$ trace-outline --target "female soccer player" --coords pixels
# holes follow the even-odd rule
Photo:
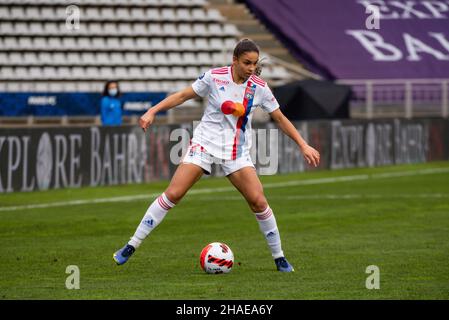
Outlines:
[[[320,156],[318,152],[306,143],[292,124],[281,112],[277,101],[265,82],[254,73],[258,73],[259,50],[256,44],[248,39],[242,39],[234,48],[232,65],[210,70],[199,77],[191,86],[168,97],[146,112],[139,120],[140,127],[145,131],[152,124],[157,113],[177,106],[190,99],[197,97],[208,97],[208,104],[200,123],[195,129],[187,152],[174,174],[169,185],[161,195],[150,205],[136,231],[127,244],[112,255],[118,265],[125,263],[155,227],[159,225],[169,210],[179,203],[188,190],[200,179],[203,173],[210,174],[212,163],[219,163],[225,174],[230,181],[245,198],[257,221],[271,251],[277,270],[284,272],[294,272],[293,266],[286,260],[281,247],[281,241],[275,217],[264,194],[263,188],[249,154],[251,143],[251,124],[252,112],[256,107],[260,107],[269,114],[283,132],[297,143],[307,163],[315,167],[319,165]]]

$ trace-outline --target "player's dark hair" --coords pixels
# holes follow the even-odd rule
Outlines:
[[[104,89],[102,95],[103,96],[109,96],[108,89],[109,85],[112,83],[116,83],[117,85],[117,93],[116,97],[119,97],[121,94],[120,87],[118,81],[114,80],[110,80],[108,81],[107,81],[104,87]]]
[[[234,49],[233,56],[237,58],[237,59],[243,54],[247,52],[257,52],[258,55],[260,52],[259,48],[255,42],[249,39],[245,38],[245,39],[240,40],[236,45]],[[259,62],[257,65],[256,69],[255,74],[259,76],[262,70],[262,67]]]
[[[255,42],[249,39],[245,38],[245,39],[240,40],[236,45],[234,49],[233,56],[237,58],[239,58],[243,53],[250,52],[257,52],[259,55],[259,49]]]

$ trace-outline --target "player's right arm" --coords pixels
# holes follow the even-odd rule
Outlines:
[[[165,111],[175,107],[181,104],[190,99],[198,97],[198,96],[193,89],[192,86],[190,86],[169,96],[157,104],[153,107],[147,110],[147,111],[139,120],[139,126],[145,131],[153,122],[156,114],[161,111]]]

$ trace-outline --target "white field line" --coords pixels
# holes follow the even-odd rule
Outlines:
[[[372,174],[353,175],[327,178],[322,178],[294,181],[271,183],[267,183],[263,184],[264,188],[282,188],[292,186],[322,184],[363,180],[383,178],[389,178],[431,174],[444,173],[449,172],[449,168],[434,168],[420,170],[399,172]],[[161,191],[156,193],[143,194],[93,199],[75,200],[37,204],[14,206],[0,207],[0,211],[13,211],[57,207],[68,206],[103,203],[126,202],[146,199],[150,200],[160,195]],[[187,193],[190,195],[200,195],[205,194],[234,191],[235,187],[221,187],[219,188],[206,188],[191,190]],[[318,197],[324,198],[326,196],[323,195]]]

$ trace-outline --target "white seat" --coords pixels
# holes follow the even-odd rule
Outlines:
[[[54,67],[45,67],[44,70],[44,74],[46,79],[50,79],[54,78],[54,75],[57,75],[57,79],[64,80],[73,80],[73,75],[72,68],[64,66],[56,68]],[[74,67],[77,68],[79,67]]]
[[[98,7],[88,7],[85,12],[85,13],[80,12],[80,18],[82,17],[86,17],[86,20],[97,20],[102,17],[100,13],[100,11]]]
[[[194,21],[207,21],[208,19],[207,14],[204,9],[200,8],[194,8],[196,9],[192,9],[191,14],[191,20]]]
[[[67,55],[66,60],[67,58],[67,64],[72,65],[79,65],[81,63],[80,54],[76,52],[69,52]]]
[[[90,66],[86,68],[84,68],[84,78],[86,79],[93,80],[100,79],[99,74],[99,69],[98,67]]]
[[[33,42],[31,37],[21,37],[17,39],[19,40],[18,43],[20,48],[23,49],[33,49]]]
[[[163,67],[158,67],[157,70],[158,75],[158,79],[165,79],[169,77],[171,73],[171,71],[169,67],[165,67],[165,66]]]
[[[182,60],[184,65],[195,65],[197,63],[197,59],[194,53],[190,52],[186,52],[182,54]]]
[[[141,52],[140,54],[139,52],[138,64],[141,65],[145,65],[152,64],[154,54],[153,54],[149,52]],[[157,54],[156,52],[155,54]]]
[[[78,79],[81,80],[85,79],[85,72],[83,67],[73,67],[72,70],[72,77],[70,77],[74,80]]]
[[[53,63],[53,58],[51,53],[47,52],[40,52],[38,62],[39,60],[40,64],[48,65]]]
[[[199,65],[213,65],[213,60],[211,56],[208,52],[201,52],[197,54],[196,60],[196,64]]]
[[[132,67],[128,68],[128,75],[129,79],[141,79],[142,77],[141,68],[139,67]]]
[[[194,36],[199,37],[201,37],[209,35],[209,33],[207,29],[205,24],[201,23],[195,23],[193,26],[193,32]]]
[[[178,34],[181,36],[187,36],[189,37],[193,35],[192,27],[191,24],[187,23],[180,23],[178,26]]]
[[[130,16],[132,20],[145,20],[149,19],[149,18],[146,14],[143,8],[131,8],[130,11]]]
[[[94,55],[96,55],[96,60],[97,64],[96,65],[106,64],[106,60],[107,62],[109,59],[109,54],[106,52],[98,52]]]
[[[123,48],[126,48],[131,49],[136,47],[136,44],[134,38],[122,38],[122,41],[121,41]]]
[[[30,34],[37,35],[41,35],[45,34],[45,30],[44,25],[40,22],[31,22],[29,25],[29,30]]]
[[[100,17],[106,18],[109,19],[115,19],[116,16],[115,11],[113,7],[102,7],[100,10]]]
[[[58,17],[56,14],[54,7],[41,7],[40,18],[41,19],[45,21],[54,20]]]
[[[15,34],[24,35],[30,35],[31,32],[29,31],[27,23],[21,22],[16,22],[14,28],[15,30]]]
[[[121,35],[132,35],[134,32],[131,24],[126,22],[122,22],[117,24],[117,32]]]
[[[2,34],[5,35],[12,35],[16,34],[17,31],[15,27],[12,22],[2,22],[4,21],[0,22],[0,29]],[[1,6],[0,8],[1,10]]]
[[[155,22],[160,20],[160,14],[158,9],[152,8],[147,8],[145,12],[145,20],[148,21],[152,22],[155,21]]]
[[[11,52],[9,56],[10,63],[13,65],[22,65],[24,60],[24,58],[23,53],[19,52],[15,52],[13,53]]]
[[[2,74],[4,79],[10,79],[25,80],[29,79],[30,75],[29,74],[29,68],[23,67],[16,67],[15,70],[13,68],[3,67],[2,70],[1,74]]]
[[[91,37],[93,35],[102,35],[103,33],[103,29],[101,23],[97,22],[92,22],[88,24],[89,35],[90,33]],[[107,31],[109,30],[104,29]],[[80,29],[82,29],[81,27]]]
[[[64,37],[62,40],[62,47],[66,50],[72,50],[77,48],[78,46],[76,42],[76,39],[72,37]]]
[[[81,37],[77,38],[77,44],[78,48],[83,49],[91,49],[92,45],[91,43],[91,39],[87,37]]]
[[[147,34],[147,25],[143,23],[135,23],[133,26],[132,33],[129,34],[138,35],[146,36]]]
[[[223,41],[219,38],[211,38],[209,42],[209,48],[212,50],[223,50]]]
[[[3,41],[2,48],[9,49],[16,49],[18,48],[18,44],[17,39],[16,37],[6,37],[2,39],[4,40]],[[1,41],[1,37],[0,39]]]
[[[120,80],[123,79],[127,79],[128,77],[127,68],[125,67],[116,67],[115,70],[115,78]]]
[[[197,78],[200,74],[200,73],[197,67],[190,66],[185,68],[184,67],[185,72],[184,74],[186,79],[193,79]]]
[[[50,80],[57,79],[57,78],[61,79],[62,78],[60,74],[59,73],[59,68],[56,68],[52,66],[45,66],[47,67],[43,67],[41,71],[42,74],[41,79]],[[60,67],[63,68],[68,68],[66,67]],[[70,73],[70,68],[69,71]],[[69,79],[71,78],[66,78]]]
[[[41,19],[41,15],[39,9],[39,7],[29,6],[30,7],[26,7],[25,11],[27,18],[27,19],[34,20],[39,20]]]
[[[180,48],[180,46],[177,39],[175,38],[167,38],[165,42],[165,46],[166,50],[173,50],[178,51]]]
[[[7,18],[17,19],[21,19],[25,18],[24,9],[24,7],[20,7],[14,6],[16,7],[11,7],[9,12],[9,16]]]
[[[175,21],[177,20],[177,16],[175,10],[171,8],[165,8],[161,10],[161,20],[166,21]]]
[[[102,24],[104,25],[103,26],[102,35],[106,35],[105,34],[113,36],[117,34],[118,31],[117,30],[116,23],[110,22],[106,22]]]
[[[222,34],[223,32],[221,25],[217,23],[212,23],[208,25],[208,31],[209,35],[214,36],[218,36]]]
[[[224,21],[224,19],[220,12],[216,9],[210,8],[207,11],[207,20],[211,21],[215,21],[219,22]]]
[[[184,79],[185,75],[185,72],[183,67],[175,67],[171,68],[171,73],[169,77],[166,78],[168,79],[176,80],[179,79]]]
[[[240,33],[236,26],[232,24],[225,24],[223,30],[223,34],[229,36],[239,36],[240,34]]]
[[[148,67],[143,67],[142,70],[143,77],[146,79],[158,79],[158,76],[157,71],[155,67],[151,67],[147,66]]]
[[[6,7],[2,6],[1,8],[0,6],[0,19],[9,18],[11,17],[10,11],[8,7]]]
[[[182,51],[196,51],[196,49],[194,45],[193,40],[189,38],[182,38],[180,41],[180,47]]]
[[[170,23],[166,23],[162,25],[163,31],[163,35],[166,36],[179,36],[179,32],[174,24]]]
[[[121,20],[130,20],[130,12],[128,8],[122,8],[118,7],[120,8],[116,8],[116,19]]]
[[[67,65],[67,58],[65,53],[61,52],[56,52],[52,54],[53,64],[58,65]]]
[[[182,58],[181,53],[177,52],[171,52],[167,54],[168,65],[170,65],[174,66],[179,65],[184,65],[183,59]]]
[[[207,40],[203,38],[195,38],[194,41],[194,45],[197,50],[204,50],[208,51],[209,49],[209,44]]]
[[[161,24],[157,23],[152,23],[148,25],[148,30],[150,34],[150,35],[157,36],[161,36],[159,35],[163,34],[163,29]]]
[[[176,10],[176,16],[178,21],[181,21],[188,22],[192,21],[192,17],[189,9],[184,8],[180,8]]]
[[[118,52],[113,52],[108,56],[110,56],[109,60],[105,63],[113,66],[116,65],[120,65],[123,63],[124,59],[122,53]]]
[[[92,44],[92,48],[90,48],[94,50],[96,49],[100,49],[105,47],[106,45],[105,41],[105,37],[93,37],[95,38],[91,38]]]
[[[161,52],[156,52],[158,53],[154,53],[153,58],[153,64],[156,65],[168,65],[169,63],[168,59],[165,53]]]
[[[138,55],[136,52],[126,52],[124,56],[126,66],[127,65],[139,64],[140,62]]]
[[[160,38],[153,38],[151,39],[150,48],[153,50],[166,50],[165,45],[162,39]]]
[[[96,56],[94,52],[82,52],[80,56],[81,60],[81,64],[86,65],[97,65],[98,63],[96,59]]]
[[[100,70],[100,77],[103,79],[111,79],[115,77],[114,71],[112,67],[101,67]]]
[[[12,63],[10,63],[9,58],[9,54],[5,52],[0,52],[0,61],[5,65],[12,65]],[[13,52],[12,54],[14,54]]]
[[[136,38],[136,48],[141,49],[148,49],[150,46],[149,39],[145,37],[140,37],[142,38]]]
[[[233,38],[225,38],[223,42],[223,49],[231,51],[233,51],[234,48],[236,44],[236,40]]]
[[[222,52],[215,52],[213,53],[212,54],[212,65],[224,65],[228,62],[226,54]]]
[[[120,39],[115,37],[109,37],[105,39],[107,49],[121,49],[122,47],[120,41]]]

